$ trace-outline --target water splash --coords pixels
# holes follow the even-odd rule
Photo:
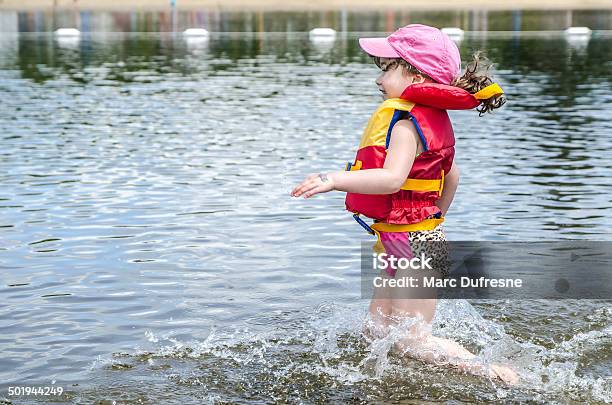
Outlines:
[[[311,310],[305,309],[300,313],[285,314],[288,322],[280,322],[283,326],[255,331],[247,327],[228,329],[212,329],[205,339],[189,341],[178,340],[171,331],[159,335],[151,331],[145,333],[146,340],[154,345],[154,351],[140,349],[131,355],[138,361],[151,363],[151,359],[170,361],[195,360],[198,372],[189,367],[182,375],[174,368],[170,370],[172,380],[180,384],[210,386],[210,376],[201,374],[202,369],[213,370],[218,390],[210,395],[225,396],[219,388],[230,381],[239,382],[246,389],[283,399],[312,389],[313,384],[321,389],[347,389],[351,387],[395,391],[410,380],[424,387],[412,386],[409,394],[416,398],[427,395],[428,389],[448,393],[469,381],[472,385],[463,394],[476,400],[514,398],[518,395],[545,401],[569,398],[578,401],[611,401],[612,395],[609,377],[584,374],[580,364],[580,357],[585,353],[605,349],[610,343],[611,327],[580,333],[550,349],[528,341],[519,341],[506,332],[503,326],[492,320],[485,320],[467,300],[440,301],[431,329],[422,329],[421,333],[431,333],[437,337],[457,341],[476,355],[471,359],[452,358],[429,348],[421,352],[409,349],[398,350],[398,343],[405,339],[407,331],[419,324],[420,319],[402,319],[383,330],[377,330],[372,319],[363,309],[326,302]],[[475,377],[448,370],[458,366],[458,360],[481,364],[484,375],[492,364],[507,364],[519,374],[520,382],[515,388],[487,378]],[[293,391],[281,392],[271,381],[284,381],[293,386]],[[445,375],[443,381],[431,385],[432,372]],[[433,365],[413,360],[428,357]],[[596,321],[601,323],[604,312]]]

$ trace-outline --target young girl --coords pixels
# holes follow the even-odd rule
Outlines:
[[[375,82],[384,100],[370,119],[362,137],[355,162],[342,171],[310,175],[292,191],[291,196],[309,198],[317,194],[335,190],[347,192],[346,206],[362,227],[379,238],[374,250],[402,257],[415,257],[415,252],[444,246],[445,237],[441,225],[453,199],[459,180],[459,170],[454,162],[454,136],[446,110],[477,108],[481,115],[501,106],[504,102],[501,89],[487,75],[488,66],[476,55],[460,78],[460,53],[454,42],[438,29],[420,24],[412,24],[398,30],[386,38],[363,38],[359,40],[361,48],[372,57],[382,72]],[[428,329],[435,313],[436,299],[407,299],[405,292],[400,296],[390,287],[375,288],[369,311],[377,326],[366,334],[386,335],[391,325],[397,325],[404,319],[418,319],[421,323],[413,323],[406,336],[395,343],[400,350],[423,360],[434,362],[443,357],[465,371],[515,383],[519,378],[510,368],[494,364],[487,367],[475,360],[475,355],[453,341],[433,336]],[[396,272],[389,269],[380,274],[386,278],[405,275],[401,269]],[[445,252],[427,252],[441,264]],[[371,227],[360,218],[360,213],[375,220]]]

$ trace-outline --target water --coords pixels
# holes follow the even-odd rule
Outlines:
[[[203,403],[377,401],[417,400],[470,402],[601,403],[612,401],[611,364],[612,306],[601,301],[442,301],[434,326],[435,333],[458,340],[487,361],[508,361],[518,369],[525,383],[513,388],[405,358],[391,351],[392,337],[369,343],[359,335],[369,300],[359,298],[359,241],[371,241],[343,209],[343,194],[332,193],[309,200],[290,199],[289,190],[308,173],[341,169],[353,156],[364,123],[379,101],[374,81],[378,70],[357,49],[355,33],[328,44],[312,44],[304,34],[214,34],[207,43],[164,34],[96,35],[65,43],[46,35],[5,35],[0,42],[0,185],[0,351],[0,398],[6,397],[7,386],[62,386],[64,401],[76,403]],[[610,125],[612,38],[596,34],[589,42],[569,43],[559,36],[533,38],[468,36],[460,45],[464,61],[474,49],[483,48],[497,64],[497,76],[510,101],[496,114],[481,118],[474,112],[453,112],[462,181],[446,224],[447,236],[455,240],[611,240]],[[14,403],[41,402],[45,399],[10,397]]]

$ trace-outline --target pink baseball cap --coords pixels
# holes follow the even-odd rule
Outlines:
[[[359,45],[367,53],[373,56],[389,58],[402,58],[437,82],[444,84],[449,84],[461,73],[461,60],[459,51],[456,45],[448,36],[438,29],[430,26],[419,24],[411,24],[397,30],[386,38],[359,38]]]

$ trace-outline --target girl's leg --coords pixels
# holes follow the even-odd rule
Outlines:
[[[417,334],[405,337],[396,343],[396,348],[402,352],[423,361],[436,364],[447,364],[455,367],[464,372],[475,375],[488,377],[492,379],[499,379],[509,384],[514,385],[518,383],[519,379],[518,374],[508,366],[494,363],[488,366],[482,362],[475,359],[475,355],[456,342],[451,340],[434,336],[428,332],[422,335]]]
[[[406,311],[410,314],[414,313],[412,306],[408,308],[394,304],[397,293],[398,287],[385,287],[379,290],[379,296],[375,290],[375,297],[370,306],[370,314],[375,308],[384,306],[385,310],[384,324],[386,329],[390,325],[396,325],[398,313]],[[389,257],[402,258],[410,258],[414,256],[410,244],[409,237],[409,233],[379,232],[380,241],[384,248],[385,252]],[[381,277],[388,279],[398,279],[404,275],[403,270],[390,269],[381,271]],[[419,308],[415,304],[414,308]]]
[[[498,378],[510,384],[516,384],[518,380],[518,375],[508,367],[497,364],[492,364],[488,367],[480,361],[476,360],[475,355],[455,341],[449,339],[433,336],[431,332],[431,326],[435,313],[437,302],[434,289],[426,290],[422,288],[416,289],[403,288],[391,290],[392,319],[399,323],[410,318],[415,320],[395,344],[396,348],[402,353],[408,354],[423,361],[438,364],[442,363],[452,365],[458,368],[462,371],[491,378]],[[429,251],[428,257],[434,257],[435,270],[423,270],[417,271],[406,269],[399,269],[395,278],[406,277],[413,277],[417,279],[422,287],[423,277],[431,277],[442,278],[447,272],[448,251],[444,243],[445,239],[444,234],[438,229],[432,231],[416,232],[411,234],[409,244],[414,256],[418,255],[421,251]]]
[[[368,322],[364,325],[363,334],[370,338],[381,338],[386,336],[388,332],[388,328],[391,323],[392,307],[391,296],[392,288],[383,282],[383,287],[374,287],[373,297],[369,307],[370,322]],[[398,235],[391,233],[380,232],[379,236],[384,252],[391,255],[400,256],[393,249],[397,244],[393,243]],[[381,270],[380,275],[384,282],[394,278],[396,272],[390,270]],[[374,251],[380,253],[375,244]],[[404,239],[407,240],[407,236],[403,235]]]
[[[374,338],[381,338],[387,335],[390,320],[392,313],[390,288],[385,285],[381,287],[374,287],[373,296],[369,306],[370,321],[364,325],[363,333],[371,339]],[[379,275],[385,279],[391,278],[385,271],[384,271]]]
[[[492,364],[488,366],[481,361],[475,360],[476,356],[458,343],[449,339],[433,336],[431,332],[431,322],[435,313],[436,299],[393,299],[392,304],[392,319],[405,319],[409,317],[416,320],[394,346],[401,352],[423,361],[436,364],[446,364],[457,367],[461,371],[475,375],[484,376],[494,379],[498,378],[509,384],[516,384],[519,378],[515,371],[506,366],[498,364]]]

